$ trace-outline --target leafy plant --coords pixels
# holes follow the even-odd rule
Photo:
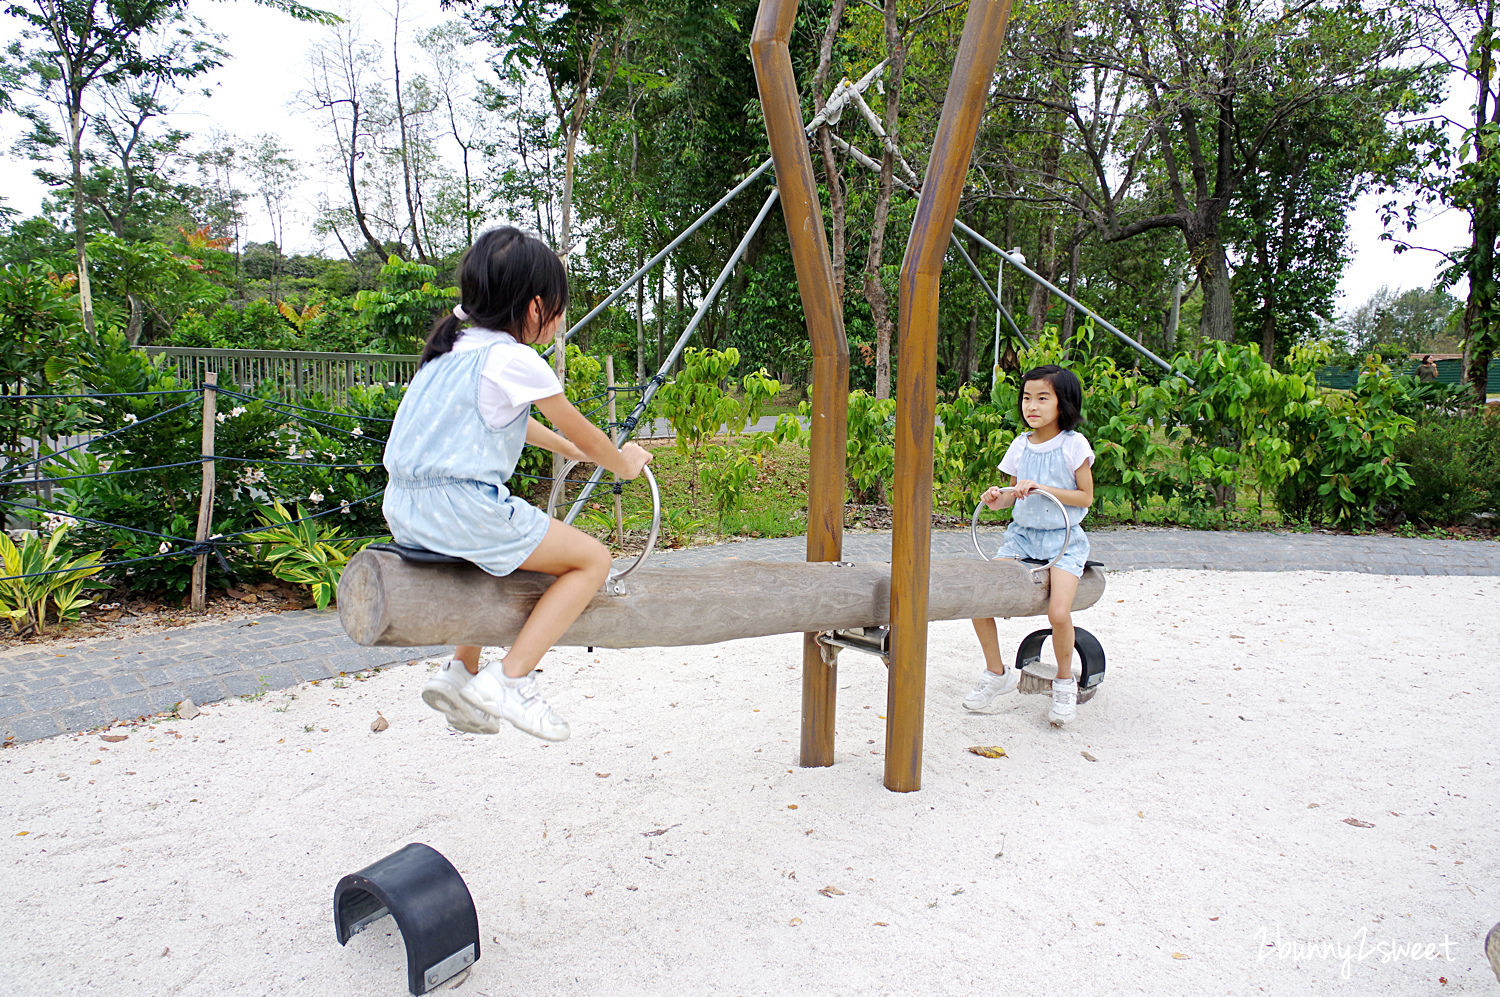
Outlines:
[[[326,608],[333,600],[342,571],[350,558],[371,541],[344,539],[342,531],[337,526],[325,525],[326,519],[307,520],[309,513],[299,504],[294,518],[278,500],[269,511],[261,511],[260,517],[266,528],[247,535],[247,540],[265,545],[262,549],[262,557],[269,565],[273,575],[283,581],[309,586],[318,609]]]
[[[430,265],[402,260],[394,254],[380,270],[377,289],[360,291],[355,297],[354,308],[363,315],[369,335],[369,347],[373,352],[410,353],[422,342],[437,312],[451,305],[457,289],[436,286],[437,270]]]
[[[95,601],[80,595],[82,589],[103,587],[90,579],[103,569],[99,565],[102,554],[97,551],[74,557],[62,543],[69,527],[61,525],[44,541],[39,533],[29,534],[19,549],[7,534],[0,530],[0,563],[7,578],[0,580],[0,614],[9,619],[17,634],[28,628],[44,634],[48,602],[52,604],[56,618],[60,621],[75,620],[80,610]]]

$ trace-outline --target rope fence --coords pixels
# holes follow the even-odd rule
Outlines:
[[[244,538],[271,529],[282,529],[352,510],[383,496],[384,488],[351,499],[329,499],[329,508],[289,520],[223,534],[212,532],[217,462],[249,466],[290,466],[329,470],[372,471],[383,468],[381,463],[318,462],[302,459],[280,459],[219,454],[214,446],[215,426],[224,417],[218,410],[218,396],[259,404],[276,412],[298,426],[308,426],[379,446],[387,441],[357,426],[352,430],[326,421],[330,418],[389,425],[392,418],[357,413],[316,409],[217,385],[217,372],[207,371],[200,387],[142,392],[0,396],[0,403],[51,401],[99,405],[112,400],[188,395],[187,399],[150,415],[127,413],[126,424],[33,459],[17,461],[0,468],[0,491],[16,488],[36,489],[79,481],[167,471],[196,466],[203,467],[203,483],[199,491],[198,529],[192,538],[99,519],[0,497],[0,512],[14,509],[28,516],[75,522],[163,541],[155,554],[65,568],[0,575],[0,583],[83,572],[90,576],[105,570],[185,557],[195,557],[189,604],[200,610],[206,606],[206,559],[213,555],[228,576],[235,575],[223,552],[260,546],[265,542]],[[42,465],[93,444],[139,430],[170,415],[201,402],[203,448],[196,459],[139,467],[112,468],[84,473],[34,477]],[[609,409],[608,431],[624,426],[613,419],[613,401],[616,394],[643,393],[648,386],[609,385],[605,390],[578,401],[578,405],[601,401],[589,417]],[[383,540],[386,535],[335,538],[340,544]],[[542,482],[555,480],[550,476],[517,472],[515,476]]]

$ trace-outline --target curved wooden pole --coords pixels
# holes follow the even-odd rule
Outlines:
[[[835,300],[833,275],[816,181],[801,114],[800,100],[788,44],[798,6],[798,0],[762,0],[751,37],[751,53],[812,349],[812,405],[808,507],[807,562],[837,561],[841,558],[848,406],[848,351],[842,319],[842,303]],[[832,656],[826,662],[813,634],[804,634],[801,762],[802,766],[832,765],[837,672]]]
[[[890,665],[884,786],[893,791],[908,792],[920,789],[925,692],[934,436],[935,388],[939,278],[1010,9],[1011,0],[970,0],[960,45],[901,270],[893,522]]]

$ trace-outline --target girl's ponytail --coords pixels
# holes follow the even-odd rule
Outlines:
[[[428,362],[452,350],[459,335],[462,324],[461,320],[450,310],[440,316],[434,323],[429,332],[419,364],[419,368]]]

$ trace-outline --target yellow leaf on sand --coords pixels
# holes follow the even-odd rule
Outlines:
[[[990,758],[1006,757],[1006,752],[1004,748],[999,746],[970,746],[967,751],[980,756]]]
[[[1174,959],[1181,960],[1185,960],[1190,959],[1190,956],[1186,954],[1178,952],[1174,952],[1171,957]]]

